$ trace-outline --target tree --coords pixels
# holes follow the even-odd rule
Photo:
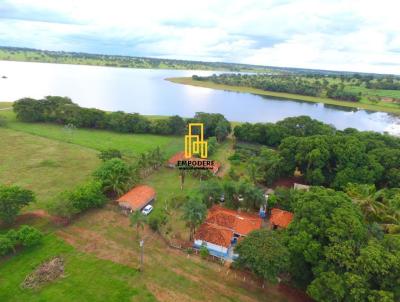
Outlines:
[[[220,142],[224,140],[229,135],[229,131],[230,125],[226,121],[222,121],[222,120],[218,122],[215,129],[215,135],[217,139],[218,142]]]
[[[103,191],[109,194],[116,195],[122,194],[127,191],[128,188],[138,180],[134,178],[134,172],[130,166],[122,160],[117,158],[113,158],[105,162],[94,172],[94,176],[101,184]]]
[[[136,227],[137,237],[137,238],[141,238],[140,234],[140,230],[144,230],[144,226],[147,221],[147,217],[140,212],[142,211],[135,211],[134,213],[130,215],[130,219],[131,225],[132,226]]]
[[[35,201],[35,196],[33,192],[29,190],[24,189],[17,186],[0,185],[0,219],[7,224],[9,224],[13,222],[18,214],[21,208],[22,208],[30,203]]]
[[[17,237],[19,242],[22,246],[28,247],[36,245],[42,242],[43,236],[43,235],[40,231],[33,227],[27,225],[23,225],[18,231],[17,233]]]
[[[311,283],[307,290],[307,292],[311,297],[317,301],[326,302],[332,302],[334,301],[339,302],[344,300],[345,294],[345,285],[343,280],[340,276],[333,272],[324,272]]]
[[[280,274],[287,272],[290,264],[289,259],[289,252],[282,237],[283,234],[279,232],[265,229],[261,229],[252,232],[241,241],[240,241],[234,251],[239,254],[236,264],[240,267],[251,269],[256,274],[271,282],[276,282]]]
[[[201,200],[198,196],[190,196],[187,202],[183,205],[182,210],[183,208],[183,219],[186,220],[187,224],[188,224],[190,229],[190,233],[189,240],[192,241],[195,233],[196,227],[202,223],[206,216],[207,208],[206,206]]]
[[[160,207],[157,207],[148,218],[147,221],[150,227],[153,231],[157,231],[168,222],[168,217],[164,209]]]
[[[77,188],[67,193],[67,197],[71,202],[74,208],[75,208],[80,212],[84,211],[90,208],[95,208],[103,206],[107,202],[107,198],[102,194],[101,182],[92,181],[77,187]]]

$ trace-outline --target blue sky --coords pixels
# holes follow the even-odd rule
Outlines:
[[[56,50],[73,51],[211,61],[235,62],[265,65],[400,74],[400,3],[396,0],[371,1],[367,0],[336,1],[324,0],[310,0],[283,1],[270,0],[224,1],[217,0],[187,1],[129,1],[115,0],[111,1],[93,0],[0,0],[0,45]]]

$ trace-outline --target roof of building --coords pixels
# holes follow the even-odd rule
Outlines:
[[[290,224],[293,219],[293,213],[283,210],[276,208],[271,209],[270,223],[279,227],[286,228]]]
[[[232,238],[235,233],[241,235],[246,235],[252,231],[261,228],[262,220],[258,215],[254,214],[244,213],[228,209],[220,206],[214,205],[209,211],[205,221],[196,232],[195,239],[198,239],[222,246],[229,247]]]
[[[220,246],[226,247],[226,248],[230,246],[233,235],[233,231],[227,229],[219,226],[207,223],[203,223],[197,230],[195,235],[195,239],[203,240]]]
[[[206,222],[216,224],[220,226],[225,227],[232,230],[236,233],[242,235],[246,235],[252,231],[261,228],[262,223],[262,219],[256,214],[252,214],[248,213],[240,212],[222,207],[215,204],[209,211]]]
[[[156,193],[154,189],[152,187],[145,185],[139,185],[132,189],[128,192],[116,200],[122,206],[128,207],[129,208],[133,210],[139,210],[141,209],[148,204],[151,200],[155,198]]]
[[[175,166],[178,162],[178,161],[187,160],[194,161],[194,160],[198,161],[202,161],[211,160],[209,159],[196,158],[194,157],[186,158],[183,151],[179,152],[178,152],[171,157],[168,161],[168,164],[171,165]],[[220,162],[214,161],[214,163],[212,171],[215,175],[216,174],[221,166]]]
[[[175,165],[176,165],[178,161],[183,160],[188,160],[185,156],[183,151],[179,152],[178,152],[171,157],[168,161],[168,164]]]

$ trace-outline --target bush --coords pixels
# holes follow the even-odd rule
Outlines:
[[[0,185],[0,219],[9,224],[13,222],[15,218],[18,214],[21,208],[27,205],[35,200],[35,197],[33,192],[29,190],[24,189],[17,186],[12,186]]]
[[[12,240],[11,240],[5,235],[0,235],[0,256],[3,256],[9,253],[10,251],[14,249],[14,246]]]
[[[202,259],[206,259],[209,255],[209,253],[208,249],[204,246],[203,245],[200,249],[200,255]]]
[[[161,226],[165,225],[167,222],[167,216],[165,212],[162,208],[156,208],[151,215],[149,215],[148,219],[148,223],[150,227],[153,231],[157,231],[159,230]]]
[[[27,225],[23,225],[18,231],[12,229],[8,231],[5,235],[0,235],[0,256],[3,256],[7,254],[12,251],[16,252],[15,251],[15,247],[20,246],[28,247],[36,245],[42,242],[43,235],[40,231],[33,227]]]
[[[43,236],[43,235],[40,231],[33,227],[31,227],[27,225],[23,225],[18,231],[18,240],[21,245],[25,247],[28,247],[36,245],[42,242]]]
[[[106,150],[101,151],[99,155],[98,156],[101,160],[106,161],[115,158],[122,158],[122,152],[116,149],[108,149]]]
[[[68,195],[67,192],[62,192],[64,193],[59,194],[56,199],[53,200],[47,207],[48,212],[52,215],[59,216],[64,218],[71,219],[74,215],[79,213],[78,209],[74,207],[72,200],[69,199],[67,195]]]
[[[73,207],[77,209],[80,212],[84,211],[90,208],[97,208],[103,206],[107,202],[107,198],[103,195],[101,185],[99,182],[92,181],[78,187],[74,190],[67,193],[69,199],[72,203]]]
[[[107,201],[107,199],[102,192],[101,185],[99,182],[91,181],[87,183],[78,187],[71,191],[66,191],[59,194],[57,198],[50,204],[49,204],[47,208],[50,214],[58,216],[65,218],[70,219],[75,215],[86,210],[90,208],[95,208],[103,206]]]

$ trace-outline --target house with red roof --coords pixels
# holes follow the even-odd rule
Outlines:
[[[220,206],[214,205],[209,211],[206,219],[202,225],[198,229],[194,237],[194,246],[198,248],[205,246],[213,256],[225,258],[232,258],[233,254],[233,245],[241,238],[253,231],[261,228],[262,220],[258,215],[254,214],[240,212],[228,209]]]
[[[270,219],[269,221],[272,229],[283,228],[287,228],[293,219],[293,213],[280,209],[276,208],[272,208],[271,213]]]
[[[127,213],[131,213],[135,211],[139,211],[143,209],[147,205],[151,203],[155,200],[156,196],[156,192],[152,187],[145,185],[138,185],[122,196],[117,199],[119,206]]]

